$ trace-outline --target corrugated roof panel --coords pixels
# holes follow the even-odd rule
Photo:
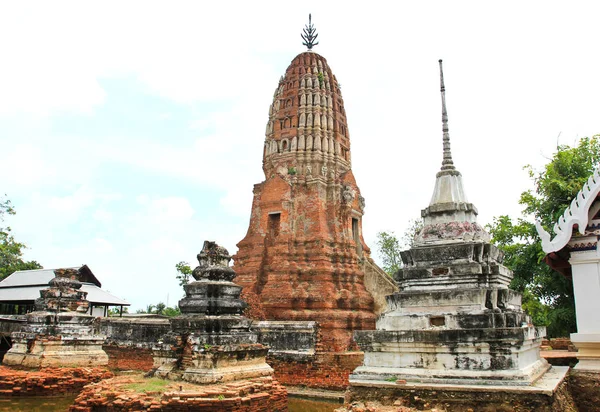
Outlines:
[[[50,280],[55,277],[54,269],[41,269],[37,270],[16,271],[4,279],[0,282],[0,288],[19,286],[47,285]]]
[[[128,302],[113,295],[99,288],[95,285],[90,283],[84,283],[81,290],[88,292],[87,298],[90,302],[94,304],[99,303],[114,305],[122,305],[126,306],[130,305]]]
[[[33,301],[39,297],[40,297],[39,291],[45,287],[39,286],[29,286],[25,287],[5,288],[0,288],[0,303],[4,302],[17,301]]]
[[[4,302],[19,301],[33,301],[41,296],[40,295],[39,290],[47,288],[46,284],[41,286],[26,286],[6,288],[0,288],[0,303]],[[87,298],[90,303],[96,305],[96,304],[113,305],[119,306],[121,305],[126,306],[130,305],[128,302],[113,295],[99,288],[95,285],[90,283],[83,283],[81,290],[87,292],[88,292]]]

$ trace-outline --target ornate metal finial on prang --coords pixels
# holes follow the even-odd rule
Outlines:
[[[311,14],[309,14],[309,23],[305,27],[301,36],[304,41],[302,44],[306,46],[311,51],[312,47],[318,45],[319,43],[314,41],[317,39],[318,35],[314,26],[311,22]]]
[[[441,170],[453,170],[455,169],[452,158],[450,144],[450,140],[448,124],[448,117],[446,108],[445,93],[445,87],[444,83],[442,63],[442,59],[439,60],[440,74],[441,93],[442,103],[442,112],[443,134],[443,158]]]

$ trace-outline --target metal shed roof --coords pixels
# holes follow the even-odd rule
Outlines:
[[[33,270],[17,271],[8,276],[0,282],[0,288],[6,287],[25,286],[42,285],[46,286],[51,279],[55,277],[54,270],[56,269],[39,269]],[[86,264],[80,267],[73,267],[67,269],[74,269],[80,271],[81,281],[94,284],[101,288],[101,284]]]
[[[40,290],[44,289],[48,286],[35,285],[33,286],[22,286],[6,288],[0,288],[0,303],[32,301],[40,297]],[[99,288],[95,285],[90,283],[83,283],[81,290],[87,292],[88,292],[87,299],[91,304],[95,305],[99,304],[121,306],[119,305],[128,306],[131,304]]]
[[[31,301],[31,302],[40,297],[40,290],[47,288],[50,280],[55,277],[54,269],[40,269],[36,270],[18,271],[10,275],[0,282],[0,303],[4,302]],[[86,265],[72,268],[80,271],[84,280],[82,283],[82,291],[88,292],[87,299],[92,305],[103,304],[101,305],[129,306],[130,303],[105,291],[100,288],[101,284]]]

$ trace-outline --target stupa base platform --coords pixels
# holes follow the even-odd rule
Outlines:
[[[512,386],[530,386],[550,370],[551,366],[546,360],[541,359],[526,368],[518,370],[464,370],[442,369],[397,368],[360,366],[349,376],[350,384],[357,382],[404,381],[411,384],[472,385],[499,386],[507,387]]]
[[[155,369],[154,376],[172,380],[181,380],[193,383],[202,384],[219,383],[261,377],[272,376],[273,370],[266,362],[268,347],[258,344],[246,345],[208,346],[185,355],[181,364],[177,358],[166,358],[167,351],[155,350]]]
[[[20,366],[30,368],[57,367],[99,367],[108,365],[108,356],[102,348],[105,339],[96,337],[76,338],[46,337],[38,337],[32,340],[21,339],[14,342],[12,347],[5,355],[2,361],[2,365],[15,366]]]
[[[539,348],[543,331],[533,327],[508,328],[466,329],[450,330],[444,329],[396,331],[355,331],[355,340],[364,352],[364,363],[353,372],[349,380],[382,380],[396,378],[409,382],[430,383],[521,385],[531,385],[551,367],[547,361],[539,357]]]
[[[573,410],[573,401],[564,379],[570,368],[561,366],[551,368],[539,379],[531,385],[486,384],[429,383],[410,382],[400,379],[396,381],[384,380],[361,380],[354,377],[350,377],[350,386],[346,393],[345,400],[347,404],[354,402],[379,401],[387,400],[390,404],[396,403],[421,409],[439,407],[446,411],[489,410],[516,411],[535,411],[548,412],[560,410]]]
[[[177,381],[181,380],[192,383],[201,384],[206,384],[221,383],[255,378],[260,377],[269,377],[273,375],[273,370],[268,364],[264,363],[256,365],[248,365],[215,369],[203,368],[187,368],[183,370],[177,368],[176,364],[172,363],[168,363],[161,366],[153,375],[165,379]]]

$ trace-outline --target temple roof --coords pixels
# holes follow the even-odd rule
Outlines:
[[[34,270],[17,271],[8,276],[0,282],[0,302],[31,302],[40,297],[39,290],[48,288],[48,282],[55,277],[54,269],[40,269]],[[81,278],[82,286],[81,290],[88,293],[87,300],[94,304],[125,306],[129,306],[130,303],[109,293],[101,289],[101,284],[86,264],[84,266],[71,268],[79,271]]]
[[[542,241],[542,248],[545,253],[557,252],[564,248],[571,239],[576,229],[581,235],[585,234],[588,224],[590,218],[589,213],[590,209],[600,193],[600,170],[596,169],[574,198],[569,206],[555,224],[553,228],[555,235],[552,239],[550,234],[542,227],[540,222],[536,220],[536,228]]]

